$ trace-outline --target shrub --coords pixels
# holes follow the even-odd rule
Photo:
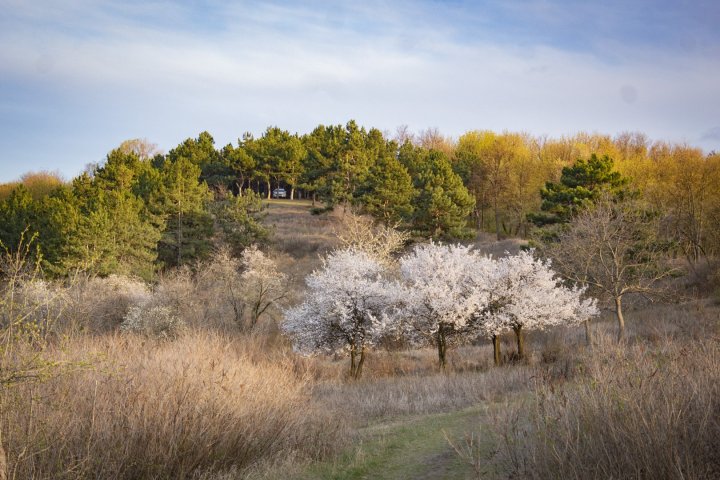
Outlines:
[[[647,345],[637,344],[625,351],[621,347],[601,346],[604,350],[586,362],[587,377],[576,383],[560,389],[553,381],[541,384],[533,401],[512,411],[499,421],[499,437],[503,438],[502,457],[509,469],[519,478],[563,478],[574,479],[603,478],[670,478],[703,479],[717,478],[720,474],[720,450],[716,447],[720,441],[720,343],[717,338],[698,342],[690,347],[679,342],[665,343],[650,350]]]
[[[160,338],[170,339],[175,338],[181,334],[185,327],[184,322],[175,315],[173,313],[171,309],[165,306],[153,305],[138,305],[130,307],[123,322],[120,327],[121,331],[137,333]]]
[[[248,468],[285,459],[304,459],[321,458],[343,447],[347,433],[342,418],[321,410],[307,394],[307,379],[296,377],[281,356],[257,355],[263,348],[252,341],[194,331],[172,342],[162,342],[137,336],[87,336],[74,340],[63,349],[52,352],[55,358],[67,360],[78,358],[94,359],[94,368],[78,369],[40,384],[24,385],[12,391],[0,391],[3,413],[3,439],[7,447],[9,465],[16,478],[56,479],[128,478],[182,479],[235,470],[240,478]]]

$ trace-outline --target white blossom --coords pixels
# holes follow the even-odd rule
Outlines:
[[[548,327],[578,323],[598,314],[595,298],[583,299],[584,289],[564,287],[556,277],[556,273],[551,269],[550,262],[533,258],[532,252],[523,251],[515,255],[504,257],[496,262],[496,272],[492,279],[491,295],[488,307],[481,315],[480,330],[489,336],[498,334],[508,330],[519,330],[544,329]]]
[[[384,336],[394,332],[392,308],[398,301],[396,283],[385,280],[382,276],[383,268],[380,263],[365,252],[351,248],[333,252],[323,262],[323,268],[312,273],[305,279],[309,290],[306,299],[301,305],[286,311],[283,330],[292,337],[296,350],[305,353],[321,351],[331,352],[346,349],[357,351],[374,344]]]
[[[417,246],[414,251],[400,259],[400,272],[407,285],[406,315],[413,320],[414,329],[425,335],[434,335],[442,324],[457,330],[464,328],[473,317],[487,304],[489,293],[486,277],[492,274],[493,261],[467,246],[429,243]]]
[[[171,339],[180,335],[185,328],[184,322],[174,314],[171,309],[165,306],[146,304],[140,305],[135,305],[130,307],[120,327],[120,331],[137,333],[160,338]]]

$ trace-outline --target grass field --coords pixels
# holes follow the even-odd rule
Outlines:
[[[656,478],[712,479],[720,477],[720,305],[712,299],[695,299],[682,304],[643,305],[628,309],[627,342],[617,346],[611,314],[592,324],[593,344],[588,347],[581,326],[528,335],[529,358],[522,362],[513,361],[513,337],[502,337],[505,365],[494,367],[490,344],[460,345],[449,350],[448,371],[439,372],[435,349],[375,350],[368,355],[362,380],[347,379],[347,359],[341,356],[300,357],[276,331],[282,312],[276,309],[256,331],[240,331],[232,321],[231,307],[222,304],[224,283],[207,272],[222,271],[211,265],[202,270],[165,276],[152,288],[124,278],[92,279],[72,285],[47,285],[51,304],[24,303],[28,317],[49,320],[54,311],[54,329],[43,332],[44,337],[2,351],[3,370],[24,368],[38,378],[0,392],[0,436],[6,451],[10,479],[140,478],[221,480],[248,479],[351,479]],[[275,232],[268,252],[294,280],[285,306],[301,300],[305,276],[320,265],[320,256],[336,246],[343,211],[314,215],[309,201],[270,200],[264,221]],[[119,332],[118,327],[133,298],[151,293],[163,299],[188,326],[174,337],[158,338]],[[488,250],[510,247],[484,242]]]

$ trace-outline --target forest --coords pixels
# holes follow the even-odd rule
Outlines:
[[[452,139],[431,128],[416,134],[401,126],[392,134],[351,121],[298,134],[270,126],[259,138],[245,132],[235,145],[218,146],[208,131],[183,141],[165,154],[147,139],[128,139],[72,180],[51,172],[30,172],[0,189],[0,478],[181,478],[210,480],[292,478],[716,478],[720,468],[720,259],[720,155],[682,144],[652,141],[641,133],[579,134],[557,138],[474,130]],[[288,198],[272,198],[281,187]]]
[[[0,185],[0,241],[9,248],[18,245],[22,233],[38,234],[35,245],[41,252],[46,273],[62,277],[77,269],[98,274],[129,274],[150,280],[157,271],[204,260],[222,242],[239,254],[245,246],[265,240],[269,233],[257,221],[262,212],[261,198],[270,198],[273,188],[286,187],[289,199],[311,198],[317,213],[339,207],[370,215],[378,221],[407,231],[417,238],[470,239],[479,232],[495,233],[497,240],[508,237],[531,238],[539,227],[566,221],[570,212],[558,212],[566,205],[580,204],[594,197],[597,182],[610,185],[614,180],[600,176],[617,174],[648,211],[661,217],[664,238],[672,244],[673,254],[684,257],[693,265],[718,253],[720,237],[715,227],[720,220],[720,155],[681,145],[650,141],[639,132],[609,136],[583,133],[558,139],[536,138],[526,134],[471,130],[453,141],[432,128],[414,135],[401,126],[393,137],[374,128],[366,130],[350,120],[346,125],[320,126],[302,136],[270,126],[258,139],[247,133],[235,144],[217,148],[210,133],[203,132],[163,154],[148,140],[131,139],[109,152],[105,161],[89,165],[86,172],[68,182],[51,173],[28,173],[20,181]],[[590,162],[586,172],[578,170],[564,184],[560,182],[563,170],[578,161]]]

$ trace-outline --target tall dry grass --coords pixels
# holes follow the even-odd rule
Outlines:
[[[713,336],[694,342],[672,339],[660,342],[617,346],[604,335],[584,362],[585,375],[572,383],[559,385],[549,379],[541,379],[533,399],[521,405],[509,406],[496,427],[501,446],[501,463],[518,478],[618,479],[627,478],[656,479],[664,478],[703,479],[720,478],[720,337]]]
[[[11,477],[47,479],[108,478],[185,478],[225,471],[241,472],[256,465],[291,458],[319,458],[340,448],[346,435],[344,422],[320,409],[309,394],[308,379],[295,376],[282,354],[271,354],[259,343],[206,332],[193,332],[173,342],[152,340],[145,337],[110,335],[77,338],[60,350],[48,353],[58,361],[79,362],[74,370],[44,382],[23,385],[2,395],[2,435],[7,451]]]

